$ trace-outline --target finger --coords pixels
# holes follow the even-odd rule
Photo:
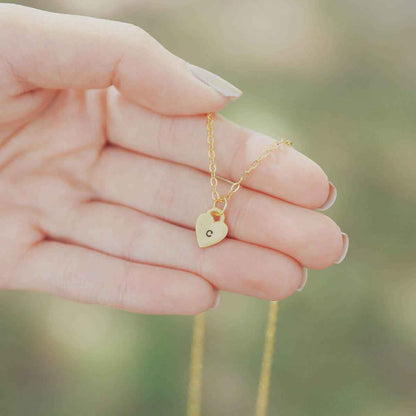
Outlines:
[[[109,91],[108,104],[108,137],[111,142],[119,146],[152,156],[187,165],[204,171],[208,170],[206,120],[205,116],[189,117],[171,117],[154,114],[129,102],[114,91]],[[269,155],[244,183],[244,187],[249,187],[308,208],[318,208],[324,206],[330,195],[331,188],[326,175],[317,164],[293,148],[283,145],[279,150]],[[274,139],[259,133],[248,130],[216,115],[214,125],[215,147],[217,174],[234,181],[238,180],[248,165],[260,155],[262,151],[274,143]]]
[[[209,178],[207,174],[188,167],[142,156],[114,148],[106,148],[91,174],[91,184],[100,199],[113,202],[135,208],[143,212],[189,228],[194,228],[197,216],[211,207]],[[228,205],[226,215],[230,236],[237,239],[283,252],[309,268],[324,268],[337,261],[341,256],[343,243],[339,227],[330,219],[323,214],[293,205],[252,190],[241,189],[232,199]]]
[[[219,289],[271,300],[280,300],[290,295],[303,284],[305,271],[295,260],[278,252],[230,239],[225,240],[220,246],[213,246],[208,250],[202,250],[198,247],[194,232],[125,207],[98,202],[89,202],[71,210],[70,214],[53,221],[47,219],[42,227],[48,235],[60,240],[89,247],[111,255],[133,261],[183,270],[200,275]]]
[[[22,81],[26,84],[49,89],[62,89],[66,88],[83,89],[104,88],[114,84],[127,97],[137,103],[158,112],[173,114],[194,114],[217,110],[225,105],[229,99],[241,95],[240,91],[226,82],[195,67],[186,65],[184,61],[169,52],[147,33],[139,28],[129,24],[86,17],[57,14],[14,5],[0,5],[0,40],[0,56],[4,57],[16,80]]]
[[[217,294],[211,285],[196,275],[187,272],[134,263],[123,260],[80,247],[50,241],[45,241],[35,246],[28,251],[23,259],[15,269],[13,279],[15,285],[12,289],[20,289],[46,292],[76,301],[106,305],[133,312],[153,314],[194,314],[209,309],[215,304]]]

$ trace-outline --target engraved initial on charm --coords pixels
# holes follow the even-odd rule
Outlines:
[[[213,208],[202,214],[197,218],[196,225],[196,234],[199,247],[203,248],[211,246],[216,244],[222,241],[226,236],[228,232],[228,227],[225,222],[225,213],[219,214],[219,209]]]

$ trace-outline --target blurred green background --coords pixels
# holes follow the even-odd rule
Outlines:
[[[338,189],[338,201],[329,213],[350,236],[350,251],[345,263],[322,271],[312,271],[305,291],[281,302],[271,396],[271,415],[288,416],[361,416],[412,416],[416,414],[416,162],[416,115],[416,6],[413,0],[378,1],[334,0],[263,1],[109,0],[39,1],[16,2],[53,11],[89,15],[126,21],[140,25],[173,52],[191,62],[214,71],[243,89],[246,94],[223,111],[230,119],[277,137],[291,137],[298,148],[322,165]],[[40,294],[0,293],[0,416],[101,415],[185,416],[191,317],[157,317],[136,315],[95,306],[80,305]],[[253,415],[268,302],[223,293],[221,305],[208,315],[204,389],[204,416]]]

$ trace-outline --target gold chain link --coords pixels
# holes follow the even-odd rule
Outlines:
[[[228,202],[234,193],[235,193],[240,189],[242,182],[246,180],[253,171],[259,166],[262,161],[270,155],[273,151],[278,150],[280,146],[284,144],[287,145],[292,146],[292,142],[287,139],[283,139],[276,141],[262,152],[259,157],[250,163],[248,167],[241,176],[237,182],[231,182],[231,186],[227,194],[221,196],[217,190],[218,182],[216,171],[216,165],[215,158],[216,156],[214,147],[215,141],[213,127],[214,118],[213,113],[207,113],[207,125],[206,123],[207,134],[208,152],[209,162],[210,182],[212,190],[212,198],[214,202],[214,208],[217,208],[216,203],[223,203],[223,208],[218,212],[222,214],[225,210]]]

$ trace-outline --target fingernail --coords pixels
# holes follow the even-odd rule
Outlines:
[[[224,96],[228,98],[237,98],[242,95],[242,91],[230,83],[219,76],[207,70],[189,63],[186,64],[190,72],[199,80],[205,84],[209,86]]]
[[[216,300],[214,304],[211,308],[212,310],[215,309],[216,309],[220,302],[220,292],[217,292],[217,296]]]
[[[324,211],[328,209],[335,203],[337,196],[337,190],[335,186],[334,186],[332,182],[329,182],[329,192],[328,197],[324,204],[319,208],[320,211]]]
[[[299,292],[303,290],[306,284],[308,276],[308,269],[304,267],[303,266],[302,278],[301,283],[297,290]]]
[[[346,233],[342,233],[343,246],[343,250],[341,255],[338,261],[335,262],[335,264],[340,264],[345,258],[347,254],[349,247],[349,238],[347,234]]]

